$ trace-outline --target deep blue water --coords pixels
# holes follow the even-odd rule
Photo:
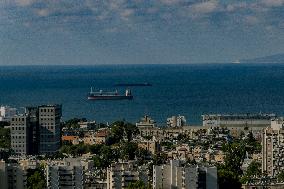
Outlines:
[[[166,118],[172,115],[182,114],[186,116],[188,122],[193,125],[201,124],[201,115],[205,113],[257,113],[261,112],[270,113],[275,113],[279,115],[284,115],[284,64],[247,65],[237,64],[209,64],[207,65],[136,65],[82,66],[18,66],[0,67],[0,104],[20,107],[52,103],[59,103],[63,105],[63,119],[68,119],[74,117],[84,117],[101,122],[110,122],[120,119],[126,119],[127,121],[136,122],[140,117],[147,113],[161,125],[166,122]],[[137,83],[149,82],[154,86],[148,87],[131,87],[135,99],[131,101],[126,100],[116,101],[88,101],[86,97],[92,85],[97,89],[113,90],[117,88],[120,92],[124,92],[125,88],[112,86],[117,83]]]

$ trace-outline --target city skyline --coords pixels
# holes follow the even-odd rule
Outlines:
[[[45,1],[25,0],[5,0],[0,2],[0,65],[65,65],[69,64],[78,65],[109,64],[158,64],[213,63],[221,63],[232,62],[237,60],[284,53],[283,11],[284,5],[284,0],[237,1],[211,0],[207,1],[189,0],[128,1],[124,0],[109,0],[104,2],[89,0],[78,1],[74,0]]]

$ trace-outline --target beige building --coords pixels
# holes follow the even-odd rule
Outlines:
[[[141,118],[140,122],[137,122],[136,125],[138,128],[151,128],[156,127],[156,122],[148,116],[146,114],[145,116]]]
[[[174,189],[172,188],[179,189],[196,189],[200,188],[209,189],[217,189],[217,167],[208,167],[188,166],[182,165],[182,162],[178,160],[171,160],[169,165],[166,164],[158,166],[156,165],[153,166],[153,189]]]
[[[97,131],[94,136],[95,137],[94,139],[96,144],[104,144],[106,141],[106,139],[110,133],[108,129],[101,129]]]
[[[169,118],[167,118],[167,126],[170,127],[181,127],[186,125],[186,120],[185,116],[177,115],[179,116],[173,116]]]
[[[138,167],[137,166],[135,162],[121,162],[117,163],[113,163],[108,169],[107,167],[107,189],[126,189],[129,185],[131,183],[139,180],[144,182],[146,184],[148,180],[147,171]]]
[[[88,144],[91,145],[96,144],[95,138],[94,134],[90,133],[89,133],[85,135],[83,139],[84,144]]]
[[[284,130],[280,127],[276,127],[272,128],[267,128],[263,130],[262,141],[262,172],[266,172],[270,176],[277,176],[280,172],[284,170]]]
[[[138,143],[138,147],[141,148],[142,148],[149,151],[153,154],[155,154],[160,151],[160,143],[156,141],[152,140],[145,140],[143,141],[139,141]]]

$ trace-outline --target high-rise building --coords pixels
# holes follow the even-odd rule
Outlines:
[[[141,181],[145,183],[146,184],[148,180],[148,176],[146,171],[141,168],[139,169],[136,164],[135,162],[129,162],[131,161],[127,162],[120,162],[111,164],[111,165],[107,170],[107,189],[114,189],[112,188],[119,189],[125,189],[132,183],[137,181]]]
[[[11,129],[11,147],[14,151],[15,153],[20,154],[31,154],[32,147],[31,144],[32,144],[31,137],[31,131],[30,133],[31,128],[30,124],[29,117],[28,115],[16,115],[11,118],[10,131]]]
[[[18,109],[7,106],[0,106],[0,121],[9,121],[12,119],[10,118],[17,114],[17,110]]]
[[[272,128],[267,128],[263,130],[262,141],[262,172],[266,172],[268,175],[273,177],[278,175],[280,172],[284,170],[284,128],[283,130],[282,126],[284,123],[283,118],[275,120],[271,121]]]
[[[43,105],[38,107],[27,107],[24,114],[16,115],[11,118],[11,124],[10,128],[11,132],[11,145],[13,150],[18,154],[44,154],[53,153],[57,151],[60,147],[60,121],[61,115],[62,110],[61,105]]]
[[[153,189],[159,189],[161,188],[166,189],[170,189],[174,188],[179,189],[217,189],[217,167],[210,167],[188,166],[182,166],[180,160],[171,160],[169,165],[153,166]]]
[[[180,127],[185,126],[186,122],[185,116],[181,116],[179,115],[177,116],[172,116],[171,118],[167,118],[167,126],[170,127]]]
[[[0,188],[7,189],[23,189],[27,188],[27,168],[17,163],[7,163],[4,161],[0,161]]]
[[[83,181],[83,167],[79,164],[74,164],[71,162],[65,162],[64,164],[54,165],[47,165],[46,169],[47,181],[47,188],[50,189],[72,189],[70,188],[82,189],[84,185]]]
[[[55,152],[60,148],[61,135],[60,134],[60,121],[62,114],[62,109],[61,105],[43,105],[38,107],[39,117],[39,124],[40,140],[39,153],[42,154],[54,153]]]

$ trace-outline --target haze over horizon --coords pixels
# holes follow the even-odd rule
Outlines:
[[[156,64],[209,63],[214,62],[218,63],[231,62],[238,59],[246,59],[284,53],[284,0],[245,0],[241,1],[233,0],[145,0],[106,0],[102,1],[96,0],[1,0],[0,5],[0,65],[57,65],[73,64],[77,65],[108,64]]]

